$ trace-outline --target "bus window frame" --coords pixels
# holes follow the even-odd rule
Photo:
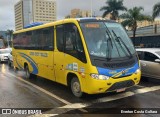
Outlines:
[[[80,33],[78,29],[78,28],[75,23],[66,23],[64,24],[56,25],[56,38],[57,50],[64,53],[68,54],[80,60],[81,62],[86,63],[87,63],[86,55],[85,52],[84,47],[81,36],[80,37]],[[66,43],[67,33],[75,33],[75,38],[73,43],[72,41],[73,49],[74,49],[75,47],[76,54],[73,53],[73,54],[66,50]],[[57,47],[59,47],[57,39],[57,32],[58,34],[57,29],[57,27],[60,27],[61,25],[63,29],[60,31],[64,31],[62,33],[63,37],[62,35],[63,42],[62,40],[63,44],[63,49],[61,50]],[[83,48],[82,52],[78,51],[77,46],[77,39],[78,39],[77,37],[78,35],[81,43],[82,50]],[[67,27],[67,26],[71,25],[74,27],[76,27],[77,31],[74,29],[69,30]],[[73,51],[75,50],[71,50]],[[80,54],[81,52],[81,56]]]

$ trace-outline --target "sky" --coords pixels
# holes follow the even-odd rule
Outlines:
[[[92,10],[94,14],[98,16],[102,16],[103,13],[104,12],[99,10],[101,7],[106,5],[105,3],[107,0],[56,0],[57,2],[57,19],[63,19],[65,16],[70,14],[70,10],[76,8],[78,8],[84,10],[91,10],[91,1],[92,1]],[[15,25],[14,10],[14,5],[20,0],[0,0],[0,31],[3,30],[3,31],[9,29],[15,29]],[[129,9],[135,6],[142,6],[144,8],[144,12],[143,13],[147,15],[151,15],[152,13],[152,8],[156,3],[160,2],[160,0],[124,0],[123,4]]]

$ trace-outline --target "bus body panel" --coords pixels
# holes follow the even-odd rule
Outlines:
[[[43,26],[34,27],[30,29],[25,29],[21,31],[14,33],[16,34],[24,32],[30,30],[36,30],[49,27],[54,27],[54,49],[53,51],[33,50],[22,50],[13,48],[13,62],[14,66],[20,69],[24,69],[25,65],[25,63],[27,63],[29,67],[29,69],[31,73],[45,78],[66,85],[68,85],[68,79],[70,79],[69,74],[73,74],[79,79],[81,86],[81,91],[89,94],[104,93],[108,91],[110,92],[110,88],[115,87],[115,90],[111,90],[111,91],[115,91],[119,89],[119,87],[113,85],[115,84],[119,85],[123,87],[123,85],[128,87],[124,87],[125,88],[138,84],[140,80],[141,75],[141,71],[137,72],[136,74],[136,70],[140,68],[138,60],[137,63],[136,61],[137,66],[133,65],[132,68],[132,73],[129,74],[131,75],[125,76],[125,75],[119,78],[122,74],[119,75],[115,77],[114,74],[107,80],[94,79],[91,75],[92,74],[99,74],[104,75],[108,74],[108,71],[112,72],[112,70],[111,69],[106,69],[92,65],[91,59],[88,50],[84,36],[79,24],[77,20],[73,19],[67,19],[69,20],[64,20],[52,23],[47,24]],[[86,59],[86,62],[83,62],[77,58],[66,53],[62,52],[60,52],[57,48],[57,39],[56,30],[57,32],[56,26],[64,24],[68,24],[66,23],[73,23],[78,29],[83,46],[84,51]],[[121,72],[127,68],[123,68],[125,69],[121,69],[113,70],[114,71],[116,71],[116,73]],[[104,70],[101,72],[100,68]],[[127,83],[131,85],[126,85]]]
[[[53,58],[54,53],[49,51],[42,51],[30,50],[32,51],[24,50],[16,50],[16,54],[14,51],[14,48],[13,51],[13,60],[14,58],[13,62],[14,66],[18,68],[19,69],[23,69],[24,71],[25,65],[26,64],[27,64],[31,73],[54,81],[55,80],[54,69],[53,62],[54,56]]]

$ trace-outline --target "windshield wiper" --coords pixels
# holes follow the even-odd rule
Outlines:
[[[109,38],[107,40],[107,44],[106,53],[106,57],[108,61],[111,60],[111,49],[112,51],[111,46],[113,49],[113,44],[110,36],[108,31],[106,29],[106,32]],[[108,57],[107,55],[108,52]],[[110,43],[109,44],[109,42],[110,42]]]
[[[129,49],[124,42],[120,36],[119,38],[113,30],[112,31],[112,32],[116,38],[116,40],[120,45],[121,49],[123,50],[126,55],[128,55],[121,44],[122,41],[122,43],[126,49],[129,54],[130,59],[132,56],[132,55]]]

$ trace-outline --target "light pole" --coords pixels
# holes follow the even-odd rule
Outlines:
[[[92,16],[93,9],[92,11],[93,4],[93,1],[91,0],[91,18]]]
[[[6,30],[7,41],[7,45],[9,48],[9,40],[8,36],[9,34],[8,25],[6,25],[7,29],[6,27],[7,31]]]

